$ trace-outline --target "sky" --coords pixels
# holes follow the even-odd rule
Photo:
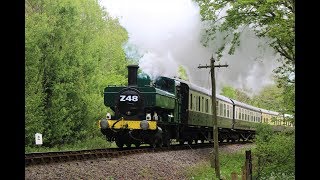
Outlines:
[[[211,82],[209,69],[199,69],[198,65],[209,65],[211,56],[215,57],[215,48],[205,48],[200,41],[203,33],[203,23],[201,22],[200,9],[198,5],[190,0],[101,0],[100,3],[112,17],[118,18],[120,23],[127,31],[129,35],[129,40],[124,46],[125,51],[129,55],[139,54],[139,67],[153,78],[160,75],[172,77],[177,76],[178,66],[183,66],[187,71],[190,82],[207,89],[211,89]],[[249,89],[251,93],[258,93],[262,87],[273,83],[272,76],[272,70],[276,68],[279,64],[276,60],[276,56],[273,50],[267,46],[266,40],[257,38],[251,31],[244,31],[240,37],[241,42],[240,47],[236,50],[234,55],[225,54],[219,63],[230,65],[226,68],[216,68],[215,72],[216,82],[216,90],[218,94],[223,86],[230,86],[241,89]],[[221,42],[218,37],[214,44],[219,45]],[[134,46],[134,51],[131,50]]]

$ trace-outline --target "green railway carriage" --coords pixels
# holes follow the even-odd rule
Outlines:
[[[104,104],[111,109],[114,113],[108,112],[106,118],[99,120],[99,127],[101,131],[106,137],[108,141],[115,141],[118,147],[122,148],[125,145],[130,148],[133,143],[136,147],[144,143],[149,144],[154,147],[159,146],[169,146],[172,140],[179,142],[182,144],[186,142],[191,143],[198,143],[199,140],[203,142],[206,140],[213,141],[212,102],[211,92],[203,88],[197,86],[189,82],[178,79],[160,76],[153,80],[147,75],[143,73],[137,74],[138,65],[128,65],[128,86],[107,86],[104,90]],[[254,136],[256,123],[267,123],[272,122],[276,130],[282,130],[284,126],[294,126],[290,123],[281,124],[281,116],[274,112],[257,108],[221,95],[216,95],[216,104],[218,127],[219,141],[251,140]],[[271,121],[272,117],[276,121]],[[291,117],[287,114],[287,118]]]
[[[259,109],[254,107],[237,101],[221,95],[216,94],[216,101],[217,121],[219,133],[219,141],[234,141],[242,139],[243,140],[251,140],[254,136],[255,128],[255,124],[260,121],[257,119],[261,119],[261,113]],[[196,141],[198,139],[202,140],[205,139],[212,140],[212,128],[213,124],[212,119],[212,105],[211,92],[205,89],[185,81],[179,80],[181,82],[185,83],[189,88],[188,117],[187,115],[188,126],[195,126],[200,127],[202,133],[192,133],[196,136],[191,137]],[[238,114],[238,110],[241,116],[237,118]]]
[[[268,124],[272,125],[273,130],[276,131],[282,131],[286,129],[291,129],[294,127],[293,122],[293,116],[288,114],[281,114],[277,112],[264,109],[261,109],[262,115],[262,122]]]
[[[261,123],[261,111],[260,109],[249,105],[235,100],[232,101],[234,101],[235,121],[236,122],[234,128],[239,129],[250,129],[255,130],[254,122],[255,123]]]

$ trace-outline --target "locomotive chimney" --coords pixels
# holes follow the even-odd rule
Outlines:
[[[128,86],[137,86],[137,73],[139,66],[137,65],[129,65],[127,66],[128,70]]]

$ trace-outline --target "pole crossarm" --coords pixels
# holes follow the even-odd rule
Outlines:
[[[218,129],[217,123],[216,104],[216,98],[215,81],[215,77],[214,68],[217,67],[228,67],[228,65],[227,64],[223,65],[214,65],[215,59],[214,61],[213,55],[210,60],[211,65],[199,65],[198,68],[211,68],[212,95],[212,112],[213,130],[214,148],[214,160],[216,177],[220,180],[220,166],[219,162],[218,139]]]
[[[201,66],[200,64],[198,67],[199,69],[204,68],[211,68],[211,66],[209,65]],[[214,65],[214,67],[228,67],[228,65],[227,64],[223,65],[219,65],[221,64],[217,65]]]

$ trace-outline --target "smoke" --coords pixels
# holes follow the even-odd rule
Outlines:
[[[163,75],[171,77],[177,76],[178,66],[181,65],[186,69],[190,82],[207,89],[211,89],[211,82],[209,69],[197,69],[199,65],[209,64],[211,56],[215,53],[212,49],[206,48],[201,44],[201,40],[203,25],[201,22],[200,9],[196,3],[190,0],[157,0],[101,0],[101,5],[105,7],[109,14],[118,18],[121,25],[128,31],[129,39],[126,46],[138,47],[137,52],[142,55],[139,64],[140,68],[154,78],[159,75]],[[225,84],[236,88],[249,89],[253,92],[259,91],[264,85],[272,83],[271,77],[272,71],[276,66],[275,55],[270,49],[266,49],[262,52],[258,47],[258,43],[262,44],[267,41],[257,39],[251,32],[245,32],[240,37],[242,41],[239,49],[232,56],[227,55],[222,58],[220,63],[229,65],[229,68],[216,68],[216,79],[217,91],[218,93]],[[217,39],[216,44],[219,44],[221,40]]]
[[[259,39],[255,36],[253,32],[246,30],[241,34],[240,39],[240,47],[235,51],[234,55],[226,55],[221,58],[221,65],[226,63],[229,65],[227,70],[217,68],[216,73],[216,77],[218,80],[217,86],[217,90],[222,88],[222,86],[227,85],[241,89],[246,90],[249,94],[256,93],[261,90],[263,86],[274,83],[272,76],[273,74],[272,70],[281,65],[276,59],[280,58],[279,57],[274,50],[267,46],[267,39]]]

